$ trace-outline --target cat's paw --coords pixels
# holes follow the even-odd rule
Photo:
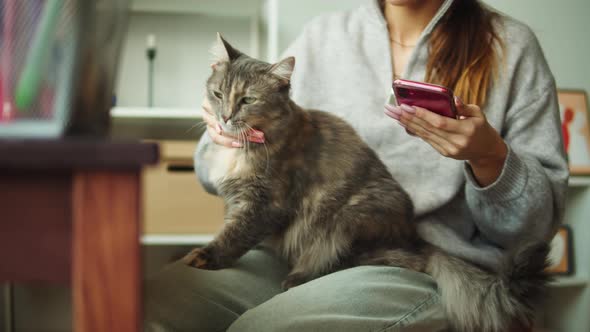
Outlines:
[[[195,248],[189,253],[184,257],[183,256],[182,260],[185,264],[196,268],[205,269],[216,269],[213,258],[210,251],[205,248]]]
[[[307,277],[302,274],[298,273],[293,273],[295,274],[289,274],[286,278],[282,283],[282,289],[286,291],[287,290],[305,283],[309,280]]]

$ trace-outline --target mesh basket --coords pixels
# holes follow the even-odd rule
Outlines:
[[[115,76],[121,44],[126,28],[129,0],[102,0],[98,1],[76,0],[0,0],[0,137],[57,137],[69,134],[104,135],[108,132],[109,112]]]

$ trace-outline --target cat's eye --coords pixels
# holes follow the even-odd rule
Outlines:
[[[213,91],[214,96],[219,99],[223,99],[223,96],[221,92],[217,91]]]
[[[257,99],[254,97],[243,97],[242,100],[243,103],[246,104],[251,104],[255,102],[256,102]]]

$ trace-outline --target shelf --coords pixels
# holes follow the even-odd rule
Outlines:
[[[590,186],[590,176],[570,176],[568,184],[571,187],[583,187]]]
[[[110,113],[113,118],[148,118],[171,119],[201,119],[200,112],[202,112],[198,109],[165,108],[153,108],[131,107],[115,107],[111,109]]]
[[[159,0],[134,0],[131,7],[132,12],[141,13],[150,13],[191,14],[231,17],[246,17],[257,14],[262,4],[261,0],[243,0],[239,1],[231,0],[169,0],[165,1]]]
[[[161,246],[170,245],[189,245],[204,244],[210,242],[214,237],[214,235],[210,234],[179,235],[175,234],[156,234],[152,235],[143,235],[141,238],[141,243],[144,245],[163,245]]]
[[[589,281],[590,280],[586,277],[576,276],[558,276],[554,281],[550,283],[550,287],[558,288],[573,287],[585,287],[588,285]]]

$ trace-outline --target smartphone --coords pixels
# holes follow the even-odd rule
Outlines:
[[[411,106],[416,106],[424,108],[437,114],[452,118],[457,118],[457,113],[454,100],[454,95],[451,89],[438,85],[402,79],[396,79],[393,83],[392,91],[397,105],[405,104]]]

